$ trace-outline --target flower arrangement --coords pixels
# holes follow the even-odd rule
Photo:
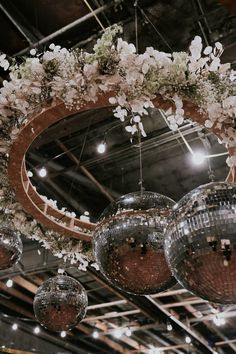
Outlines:
[[[147,48],[143,54],[137,54],[135,46],[128,43],[119,37],[122,32],[122,28],[116,24],[106,30],[94,47],[93,53],[88,53],[80,49],[68,50],[52,43],[47,51],[38,54],[34,48],[30,52],[30,57],[21,58],[21,64],[13,59],[11,65],[3,53],[0,57],[0,66],[9,71],[10,79],[3,82],[3,86],[0,90],[0,121],[1,131],[0,135],[1,183],[1,208],[5,210],[4,217],[11,216],[16,226],[28,237],[36,239],[41,242],[55,254],[66,259],[82,261],[91,257],[91,249],[88,258],[81,242],[66,239],[48,230],[43,229],[38,223],[24,213],[20,205],[14,201],[14,194],[8,184],[7,177],[7,156],[11,142],[16,137],[20,125],[25,124],[29,115],[42,110],[44,106],[58,100],[63,102],[68,109],[78,108],[91,101],[95,102],[99,96],[107,92],[113,92],[109,100],[114,107],[114,115],[126,124],[126,131],[132,135],[138,133],[146,137],[143,123],[148,117],[148,108],[153,106],[152,100],[159,95],[173,103],[175,108],[166,112],[171,129],[176,130],[184,121],[183,101],[191,101],[206,118],[204,123],[207,128],[215,127],[219,129],[223,129],[222,142],[229,147],[236,145],[236,126],[235,122],[236,106],[236,72],[230,68],[230,64],[221,64],[220,57],[223,51],[222,45],[218,42],[213,47],[207,46],[204,50],[200,36],[196,36],[190,45],[189,52],[168,53],[160,52],[151,47]],[[227,162],[229,166],[236,166],[236,158],[233,156],[228,158]]]

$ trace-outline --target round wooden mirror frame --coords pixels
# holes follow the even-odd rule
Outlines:
[[[27,123],[21,127],[16,139],[13,142],[10,151],[10,155],[8,169],[9,180],[12,187],[14,188],[18,202],[22,205],[23,209],[34,217],[38,222],[43,224],[49,228],[63,235],[83,240],[91,240],[92,234],[96,224],[85,222],[79,219],[66,216],[64,213],[54,208],[42,199],[33,186],[27,174],[25,163],[25,155],[35,138],[53,124],[73,114],[89,110],[111,106],[108,98],[112,96],[112,92],[106,95],[100,96],[96,102],[89,102],[83,106],[78,110],[69,111],[62,102],[55,104],[28,118]],[[184,106],[185,116],[193,121],[203,125],[206,117],[200,114],[194,105],[185,101]],[[155,107],[166,110],[173,104],[169,101],[165,100],[158,96],[153,102]],[[220,130],[214,127],[209,130],[215,134],[221,140],[224,128]],[[230,170],[227,181],[231,182],[234,181],[235,168]],[[236,154],[236,145],[228,150],[231,156]]]

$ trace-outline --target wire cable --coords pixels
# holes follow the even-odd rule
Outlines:
[[[93,15],[98,23],[102,29],[103,30],[105,30],[105,28],[96,14],[90,5],[87,0],[83,0],[85,4],[86,4],[90,11]]]

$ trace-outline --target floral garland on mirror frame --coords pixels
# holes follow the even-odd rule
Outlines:
[[[30,57],[22,57],[20,65],[15,58],[8,61],[5,54],[0,55],[0,66],[9,71],[10,80],[3,82],[3,86],[0,90],[0,161],[1,165],[0,172],[1,193],[0,198],[0,221],[13,220],[16,229],[21,231],[25,236],[38,241],[46,248],[50,249],[54,255],[72,263],[81,262],[82,268],[86,267],[88,261],[93,260],[91,248],[85,242],[69,239],[45,228],[23,211],[21,205],[15,201],[14,194],[8,183],[7,176],[7,162],[10,143],[17,135],[20,126],[27,122],[27,117],[36,112],[40,112],[46,104],[52,104],[56,101],[62,101],[68,109],[81,107],[84,103],[97,100],[99,95],[109,92],[113,93],[109,101],[114,107],[114,116],[124,122],[126,131],[133,135],[141,131],[142,136],[146,136],[143,124],[144,120],[148,118],[148,108],[153,106],[152,100],[159,95],[163,98],[173,102],[175,109],[171,109],[166,112],[171,129],[176,130],[184,121],[183,100],[189,101],[196,105],[200,113],[206,114],[205,127],[210,128],[214,126],[221,129],[223,122],[226,127],[221,141],[228,147],[235,145],[236,141],[235,119],[236,109],[236,72],[230,68],[230,64],[221,64],[220,57],[223,51],[221,43],[217,42],[214,47],[208,46],[203,50],[201,37],[196,36],[190,45],[189,52],[168,53],[160,52],[150,47],[142,54],[137,54],[134,44],[129,44],[118,36],[123,32],[121,26],[115,25],[106,30],[94,47],[93,53],[88,53],[80,49],[68,50],[52,43],[44,53],[37,53],[36,49],[30,50]],[[227,158],[227,163],[231,167],[236,165],[236,157]]]

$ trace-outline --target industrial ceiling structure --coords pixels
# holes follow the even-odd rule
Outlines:
[[[149,353],[157,347],[156,353],[209,353],[230,354],[236,352],[236,306],[220,307],[196,297],[177,285],[165,292],[145,297],[129,295],[114,288],[91,266],[86,273],[79,270],[66,264],[66,273],[79,280],[88,293],[89,304],[86,318],[63,338],[41,328],[39,333],[35,333],[36,322],[33,311],[33,299],[38,287],[47,279],[57,273],[58,268],[65,268],[65,264],[34,242],[24,239],[24,252],[21,262],[11,270],[0,273],[0,352],[15,353],[77,353],[81,354],[126,353]],[[71,48],[83,48],[90,51],[102,31],[99,21],[105,27],[118,23],[124,27],[124,37],[128,42],[136,43],[134,14],[137,10],[138,26],[138,45],[140,54],[148,45],[165,52],[186,51],[194,35],[201,35],[206,46],[220,40],[225,48],[222,60],[236,66],[236,18],[233,12],[233,5],[226,8],[218,0],[89,0],[59,0],[55,1],[43,0],[0,0],[0,24],[1,28],[0,51],[17,60],[34,48],[41,51],[52,43]],[[39,193],[58,202],[59,207],[65,207],[79,216],[88,211],[92,222],[96,222],[104,208],[113,200],[124,194],[139,190],[139,151],[137,141],[131,141],[121,122],[113,117],[112,108],[105,108],[72,115],[52,126],[35,140],[27,153],[26,160],[28,169],[34,172],[32,181]],[[149,120],[144,123],[147,136],[142,141],[144,188],[166,195],[177,201],[190,190],[213,179],[224,180],[227,174],[225,150],[215,136],[202,127],[186,122],[176,133],[169,130],[164,114],[157,109],[149,109]],[[194,165],[184,140],[196,151],[209,155],[222,153],[222,156],[204,161],[202,165]],[[97,153],[97,146],[102,142],[106,142],[106,151],[102,154]],[[40,178],[37,172],[43,166],[47,168],[47,178]],[[13,286],[9,287],[5,284],[9,278],[13,280]],[[1,80],[7,79],[6,73],[1,71]],[[218,322],[221,314],[226,324]],[[18,330],[11,329],[14,323],[18,324]]]

